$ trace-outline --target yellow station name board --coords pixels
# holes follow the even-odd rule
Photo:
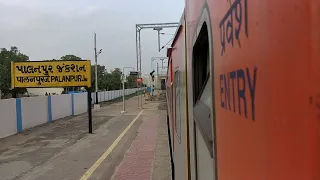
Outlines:
[[[65,87],[76,86],[81,87],[85,86],[90,87],[91,85],[91,65],[89,60],[87,61],[40,61],[16,62],[12,62],[11,65],[12,88],[19,88],[49,87]]]

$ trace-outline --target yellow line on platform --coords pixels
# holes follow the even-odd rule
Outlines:
[[[92,174],[101,164],[108,156],[113,150],[115,148],[122,138],[132,126],[140,116],[142,114],[143,110],[135,117],[135,118],[117,138],[107,150],[103,154],[90,168],[80,179],[81,180],[87,180]]]

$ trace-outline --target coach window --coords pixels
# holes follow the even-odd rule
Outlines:
[[[177,139],[180,144],[181,141],[181,118],[180,114],[181,112],[180,95],[180,71],[177,70],[174,75],[174,80],[175,98],[175,131]]]
[[[204,138],[211,155],[213,150],[212,147],[213,138],[212,137],[211,115],[212,101],[212,86],[210,73],[209,48],[209,43],[208,32],[206,23],[204,23],[201,29],[197,39],[193,48],[193,94],[193,109],[194,119],[198,128]]]

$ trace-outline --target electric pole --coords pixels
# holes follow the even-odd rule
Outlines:
[[[97,54],[96,41],[96,33],[94,33],[94,45],[95,61],[95,87],[96,101],[95,105],[96,109],[99,109],[100,108],[98,100],[98,80],[97,65],[97,61],[98,55],[102,53],[102,49],[101,48]]]
[[[98,104],[98,85],[97,70],[97,58],[96,43],[96,33],[94,33],[94,46],[95,60],[95,85],[96,99],[96,103],[94,104]]]

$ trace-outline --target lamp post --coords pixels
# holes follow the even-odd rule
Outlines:
[[[96,33],[94,33],[94,45],[95,61],[95,86],[96,98],[95,109],[99,108],[98,105],[99,107],[98,96],[98,82],[97,67],[97,61],[98,55],[102,53],[102,49],[101,48],[97,54],[96,41]]]
[[[159,73],[159,66],[157,62],[157,75],[155,89],[158,85]]]
[[[159,53],[161,51],[160,44],[160,31],[164,28],[160,27],[156,27],[152,29],[158,31],[158,47]]]
[[[134,70],[136,70],[132,67],[123,67],[122,78],[123,93],[123,111],[122,109],[121,113],[126,113],[125,108],[125,73],[124,72],[126,68],[130,68]]]

